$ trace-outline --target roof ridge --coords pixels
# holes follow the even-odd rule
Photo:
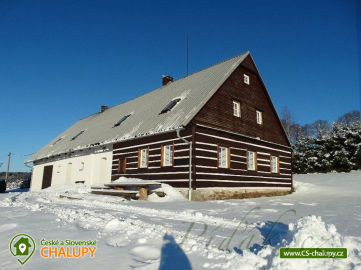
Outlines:
[[[220,62],[219,62],[207,67],[185,76],[181,77],[177,79],[170,83],[180,82],[179,81],[194,75],[197,73],[201,72],[218,65],[231,60],[235,58],[237,58],[250,53],[250,51],[246,51],[245,53],[239,54],[235,56],[229,58]],[[166,84],[168,85],[161,86],[145,93],[141,95],[134,98],[130,99],[126,101],[115,105],[108,108],[108,110],[121,105],[129,102],[144,96],[150,93],[168,86],[171,84]],[[97,112],[95,113],[80,119],[81,120],[85,119],[89,117],[100,113],[101,112]]]
[[[188,75],[181,77],[175,81],[178,81],[182,79],[186,78],[202,71],[206,70],[215,66],[231,60],[235,58],[238,58],[246,54],[248,54],[251,52],[249,51],[244,52],[246,53],[239,54],[235,56],[228,58],[220,62],[213,64],[212,65],[205,68],[197,71]],[[164,86],[160,87],[161,88]],[[159,89],[158,87],[157,89]],[[154,90],[156,90],[155,88]]]

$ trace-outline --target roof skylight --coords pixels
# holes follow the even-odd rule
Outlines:
[[[130,116],[131,116],[131,114],[127,114],[129,115],[123,116],[116,124],[115,123],[113,127],[117,127],[118,126],[123,122]]]
[[[167,113],[167,112],[172,110],[175,105],[182,99],[179,98],[175,98],[177,99],[173,99],[160,113],[160,114]]]
[[[61,140],[62,140],[62,137],[58,139],[52,143],[52,147],[53,146],[56,144]]]
[[[78,137],[83,133],[86,131],[84,130],[83,130],[78,133],[78,134],[71,138],[71,140],[74,140]]]

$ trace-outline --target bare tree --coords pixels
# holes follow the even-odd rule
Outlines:
[[[331,130],[331,126],[327,120],[318,120],[310,124],[312,130],[313,136],[325,136],[329,134]]]
[[[337,119],[337,121],[340,125],[341,126],[349,126],[353,123],[357,122],[360,123],[360,111],[356,110],[354,110],[344,114]]]
[[[293,145],[297,143],[296,142],[303,138],[308,137],[309,135],[305,126],[300,125],[296,123],[292,124],[294,125],[291,125],[290,132],[290,140]]]
[[[289,139],[291,136],[291,127],[294,123],[293,118],[290,111],[287,106],[284,106],[282,112],[281,117],[281,121],[284,129]]]

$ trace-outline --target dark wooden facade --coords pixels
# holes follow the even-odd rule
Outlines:
[[[112,180],[114,180],[122,176],[130,178],[139,178],[149,180],[161,180],[176,187],[187,187],[188,183],[189,145],[178,138],[176,132],[170,132],[168,133],[160,134],[131,140],[129,141],[114,144],[113,149]],[[173,163],[172,166],[162,166],[161,161],[161,148],[166,145],[174,145]],[[148,167],[146,168],[139,168],[139,149],[147,148],[149,152]],[[192,129],[189,128],[180,133],[182,136],[188,140],[192,140]],[[122,165],[120,166],[119,160],[124,160],[126,157],[126,173],[124,174],[122,169]]]
[[[289,142],[266,89],[251,57],[249,55],[243,62],[231,75],[199,112],[185,129],[181,131],[181,136],[192,143],[192,189],[216,187],[263,188],[292,188],[292,174],[291,170],[292,158],[292,153]],[[122,176],[161,181],[176,187],[188,188],[189,166],[189,145],[177,137],[176,131],[145,137],[113,144],[113,155],[112,181]],[[162,147],[170,144],[174,146],[173,151],[173,162],[172,166],[163,167],[161,163],[162,153]],[[227,147],[229,156],[229,168],[218,168],[218,150],[220,146]],[[149,148],[149,158],[147,168],[139,168],[139,150],[143,148]],[[247,170],[247,151],[256,152],[256,170]],[[271,155],[279,158],[279,172],[271,173]],[[232,106],[234,100],[241,104],[241,117],[234,116]],[[256,116],[256,109],[262,112],[263,124],[257,124]],[[249,76],[250,84],[245,84],[243,78],[244,73]]]

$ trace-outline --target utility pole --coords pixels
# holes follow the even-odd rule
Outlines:
[[[8,157],[7,167],[6,172],[5,181],[6,183],[8,179],[9,169],[10,164],[11,152],[9,152]]]

